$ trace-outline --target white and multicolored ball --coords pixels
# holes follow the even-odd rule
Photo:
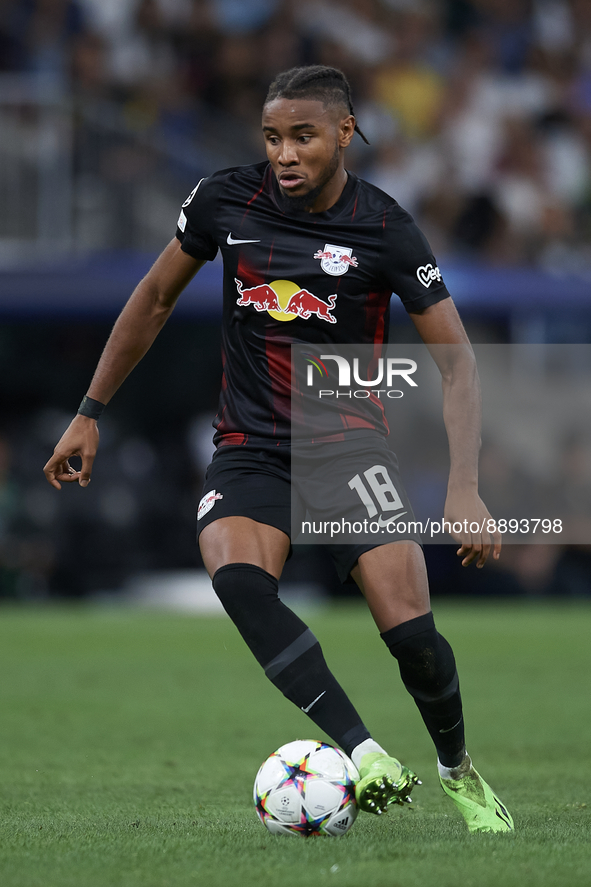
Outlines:
[[[255,780],[253,796],[257,812],[262,822],[272,834],[285,834],[306,837],[322,835],[337,836],[345,834],[353,824],[358,812],[355,797],[355,785],[360,776],[352,761],[340,750],[323,742],[311,740],[296,740],[280,747],[261,765]]]

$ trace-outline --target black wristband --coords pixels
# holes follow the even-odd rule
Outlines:
[[[98,420],[105,408],[105,404],[98,401],[87,396],[84,396],[78,410],[78,414],[96,420]]]

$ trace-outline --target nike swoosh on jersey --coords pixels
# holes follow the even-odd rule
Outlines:
[[[227,245],[236,245],[248,243],[255,243],[260,242],[260,240],[256,240],[234,239],[231,233],[228,233],[227,240]]]

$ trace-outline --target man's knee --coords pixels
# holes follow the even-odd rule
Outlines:
[[[433,614],[429,613],[407,621],[385,632],[381,636],[393,655],[398,661],[402,679],[409,692],[417,698],[422,698],[426,701],[444,700],[458,691],[458,680],[455,659],[451,647],[444,637],[436,631]]]
[[[430,613],[428,581],[422,548],[414,542],[397,542],[374,548],[360,555],[359,562],[352,572],[353,577],[360,587],[367,601],[373,616],[381,632]]]

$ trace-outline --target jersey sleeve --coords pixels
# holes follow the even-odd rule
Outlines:
[[[210,176],[201,180],[189,195],[182,205],[177,225],[176,236],[180,242],[182,250],[196,259],[212,261],[218,253],[218,245],[215,239],[215,211],[221,183],[218,177]]]
[[[421,310],[450,296],[440,272],[427,240],[410,215],[398,205],[394,205],[386,216],[381,266],[382,273],[393,293],[399,296],[405,308],[409,312]]]

